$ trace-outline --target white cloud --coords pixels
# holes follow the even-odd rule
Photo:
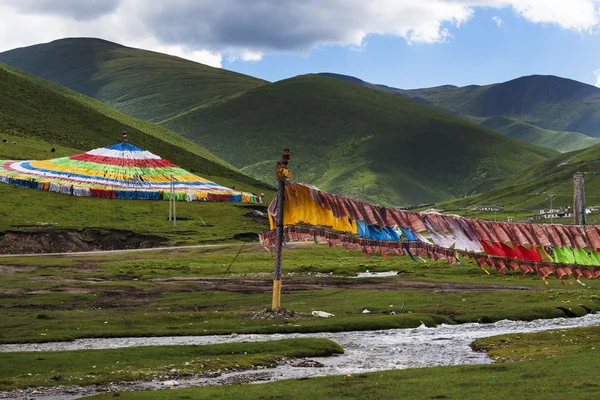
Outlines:
[[[548,23],[555,24],[564,29],[582,32],[591,30],[598,27],[600,15],[600,2],[597,0],[511,0],[512,7],[516,13],[531,22],[536,23]]]
[[[594,71],[594,75],[596,80],[595,85],[595,86],[600,88],[600,69],[598,69]]]
[[[245,49],[247,50],[241,50],[234,54],[230,53],[227,58],[228,62],[233,62],[238,60],[240,59],[243,61],[260,61],[264,55],[262,52],[258,52],[252,51]]]
[[[134,43],[136,44],[128,43],[126,44],[130,47],[136,47],[146,49],[150,49],[156,52],[172,55],[215,67],[221,67],[222,58],[221,54],[212,52],[207,50],[191,50],[182,45],[169,45],[159,43],[154,39],[149,40],[145,40]]]
[[[266,54],[276,52],[308,53],[319,46],[336,45],[357,48],[364,46],[369,35],[390,35],[404,38],[409,44],[442,43],[452,40],[452,31],[467,23],[480,8],[511,9],[517,16],[534,23],[555,25],[563,29],[594,34],[600,26],[600,0],[311,0],[264,0],[257,2],[242,0],[172,0],[101,0],[93,3],[73,0],[0,0],[0,51],[66,37],[86,36],[103,38],[129,46],[164,52],[219,67],[223,58],[258,61]],[[499,17],[492,17],[498,26],[504,24]]]
[[[496,24],[499,27],[501,27],[503,24],[504,23],[502,19],[498,16],[493,16],[492,19]]]

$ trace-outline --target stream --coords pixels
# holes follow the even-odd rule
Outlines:
[[[353,374],[385,370],[451,365],[484,364],[493,362],[482,353],[473,352],[469,346],[472,341],[478,338],[511,333],[537,332],[545,330],[595,325],[600,325],[600,314],[590,314],[582,317],[536,320],[529,322],[504,320],[490,324],[469,323],[458,325],[442,325],[432,328],[422,326],[418,328],[354,332],[262,335],[258,334],[239,335],[235,337],[225,336],[197,336],[95,339],[81,339],[69,342],[0,345],[0,352],[35,351],[56,351],[86,349],[109,349],[138,346],[209,344],[311,337],[326,338],[334,341],[344,348],[345,354],[331,357],[311,358],[325,365],[321,367],[296,367],[286,364],[270,369],[224,373],[218,377],[178,380],[176,388],[234,383],[268,382],[277,380],[330,375]],[[58,387],[54,388],[5,392],[0,392],[0,398],[22,399],[29,398],[52,400],[65,400],[101,392],[112,391],[163,389],[167,387],[163,381],[120,383],[89,387]]]

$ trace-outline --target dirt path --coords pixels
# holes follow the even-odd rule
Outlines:
[[[175,247],[157,247],[133,249],[109,250],[100,250],[76,252],[43,253],[13,254],[0,254],[0,258],[17,257],[31,257],[42,256],[46,257],[59,256],[70,256],[77,257],[111,255],[119,254],[140,253],[163,251],[172,251],[189,250],[205,248],[216,248],[234,245],[239,245],[240,243],[231,242],[233,243],[204,244],[200,245],[174,246]],[[291,248],[309,244],[313,244],[313,242],[295,242],[293,243],[287,243],[286,247]],[[259,245],[259,242],[248,243],[254,245]]]
[[[89,251],[79,252],[46,253],[13,254],[0,254],[0,258],[17,257],[62,256],[87,256],[123,254],[148,252],[165,251],[172,251],[216,247],[224,247],[230,244],[208,244],[204,245],[195,245],[171,247],[160,247],[136,249],[108,250]]]

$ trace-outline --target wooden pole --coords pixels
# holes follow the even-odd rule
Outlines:
[[[174,229],[176,226],[176,203],[175,192],[174,179],[172,173],[171,176],[171,185],[172,191],[171,195],[172,199],[173,215],[173,223]]]
[[[172,174],[170,177],[169,196],[169,221],[172,221],[172,184],[173,186]]]
[[[281,265],[283,238],[283,210],[285,194],[284,192],[285,188],[285,181],[280,179],[278,183],[277,202],[276,229],[276,243],[273,282],[273,288],[272,309],[280,308],[281,304],[280,300],[281,288]]]
[[[176,198],[174,198],[173,201],[173,218],[174,228],[176,228]]]
[[[276,230],[276,239],[273,284],[272,309],[277,309],[281,307],[281,272],[282,254],[283,238],[284,216],[285,192],[285,187],[286,181],[290,179],[291,175],[287,166],[289,159],[289,149],[284,149],[281,159],[276,166],[276,177],[278,180],[277,205],[277,213],[275,218]]]
[[[577,225],[586,225],[586,207],[584,185],[584,174],[581,172],[577,172],[574,176],[574,223]]]

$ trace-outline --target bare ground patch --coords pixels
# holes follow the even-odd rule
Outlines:
[[[20,231],[0,233],[0,254],[19,254],[71,252],[102,250],[139,249],[157,247],[168,242],[167,238],[154,235],[145,235],[123,230],[100,230],[88,229],[83,231],[67,230],[48,230]]]
[[[32,272],[38,269],[37,267],[33,266],[8,265],[0,265],[0,275],[6,275],[14,273],[27,273]]]
[[[511,286],[465,283],[440,282],[390,279],[375,278],[371,279],[360,279],[319,277],[321,278],[295,278],[283,282],[282,291],[287,293],[299,290],[340,289],[373,290],[428,290],[436,292],[482,292],[508,290],[528,290],[532,288],[521,286]],[[151,282],[158,282],[170,284],[194,283],[205,290],[214,290],[247,293],[272,293],[272,279],[221,278],[193,278],[177,277],[175,278],[162,278],[152,279]]]

